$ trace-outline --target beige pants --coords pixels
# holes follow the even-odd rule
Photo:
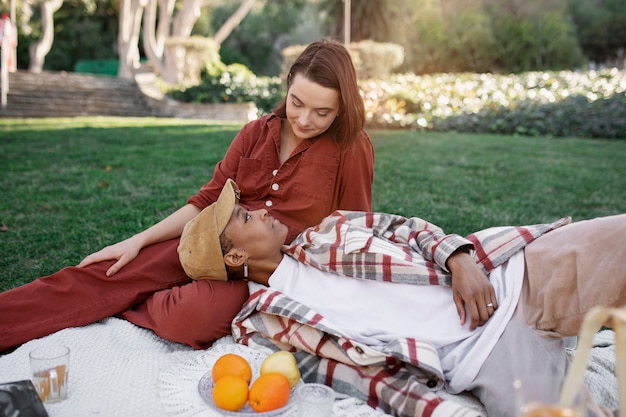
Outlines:
[[[525,250],[526,274],[517,311],[469,388],[482,402],[488,411],[489,417],[514,417],[518,413],[512,384],[515,379],[552,381],[553,393],[558,394],[567,372],[568,363],[562,337],[577,335],[585,313],[596,305],[621,306],[626,305],[626,214],[573,223],[550,232],[531,243]]]
[[[516,316],[543,335],[560,337],[577,335],[585,314],[592,308],[599,305],[604,306],[618,307],[626,305],[626,214],[572,223],[550,232],[529,244],[525,250],[526,274]]]

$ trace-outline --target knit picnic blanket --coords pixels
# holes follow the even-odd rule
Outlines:
[[[223,337],[208,350],[194,350],[189,347],[161,339],[152,332],[117,318],[109,318],[87,326],[65,329],[46,337],[28,342],[9,354],[0,356],[0,383],[30,379],[28,353],[37,347],[48,344],[63,344],[70,348],[70,363],[68,399],[60,403],[44,405],[50,417],[185,417],[220,417],[220,413],[214,411],[200,394],[198,387],[199,382],[220,355],[231,352],[240,354],[257,364],[266,354],[232,342],[232,337]],[[586,380],[597,400],[603,405],[613,408],[617,408],[617,381],[615,375],[615,343],[613,331],[604,331],[599,334],[596,347],[591,351]],[[359,400],[338,395],[333,408],[333,417],[389,417],[382,412],[374,409]],[[451,395],[441,391],[443,397],[477,410],[477,415],[486,415],[482,406],[472,395]],[[294,406],[283,413],[287,417],[295,417],[296,411]]]

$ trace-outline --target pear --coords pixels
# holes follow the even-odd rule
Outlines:
[[[293,388],[299,381],[301,376],[295,357],[291,352],[285,351],[278,351],[269,355],[262,363],[260,370],[260,375],[271,373],[281,373],[288,379],[291,387]]]

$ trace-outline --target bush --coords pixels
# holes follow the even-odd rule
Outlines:
[[[626,115],[624,110],[626,106],[626,94],[616,94],[608,98],[591,101],[586,97],[581,95],[567,98],[559,103],[536,104],[528,99],[512,108],[485,109],[474,115],[462,115],[434,120],[432,130],[438,131],[461,130],[465,132],[485,132],[536,136],[543,135],[578,137],[621,138],[626,137]]]
[[[284,95],[282,79],[275,77],[256,76],[246,67],[240,64],[225,65],[221,64],[205,68],[201,74],[201,81],[199,85],[188,87],[181,87],[169,90],[168,95],[180,101],[192,103],[237,103],[254,102],[261,113],[269,113]]]
[[[417,76],[413,74],[394,75],[382,80],[368,80],[361,82],[361,89],[366,103],[367,119],[370,126],[442,131],[455,130],[466,132],[499,133],[511,133],[527,135],[541,135],[622,138],[626,138],[626,71],[611,70],[576,72],[569,71],[551,72],[529,72],[516,75],[478,74],[441,74]]]
[[[533,72],[506,75],[469,73],[424,75],[396,74],[377,79],[361,80],[360,87],[365,103],[367,125],[376,128],[399,128],[436,131],[459,131],[466,132],[616,138],[626,138],[626,71],[608,69],[600,71],[575,72],[571,71]],[[226,66],[222,64],[204,71],[201,85],[170,92],[173,97],[183,101],[200,103],[239,102],[253,101],[262,113],[268,113],[284,95],[284,86],[279,78],[257,77],[245,67],[237,64]]]
[[[382,77],[388,76],[394,68],[400,67],[404,60],[404,48],[398,45],[390,43],[383,43],[371,41],[360,41],[362,42],[351,43],[348,47],[356,72],[359,79]],[[300,55],[307,45],[293,45],[282,50],[283,61],[281,74],[285,76],[296,58]]]
[[[359,79],[382,77],[390,75],[394,69],[400,66],[404,60],[404,48],[399,45],[388,43],[383,43],[367,40],[349,44],[349,50],[354,61],[357,74]]]

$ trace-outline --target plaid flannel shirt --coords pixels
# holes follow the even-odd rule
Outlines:
[[[374,348],[342,336],[340,329],[335,329],[318,313],[275,290],[256,284],[251,284],[251,296],[233,322],[232,331],[236,341],[253,347],[274,350],[294,350],[304,381],[317,382],[332,386],[336,391],[364,400],[371,406],[398,417],[473,416],[478,412],[437,396],[436,390],[442,388],[445,382],[436,349],[427,342],[407,338]],[[291,244],[284,247],[284,252],[303,263],[327,272],[356,278],[421,285],[450,285],[451,279],[445,262],[456,250],[469,248],[478,265],[487,273],[508,260],[512,255],[543,234],[570,222],[571,218],[563,218],[553,223],[519,227],[512,226],[496,227],[477,232],[465,238],[457,235],[446,235],[440,228],[421,219],[380,213],[337,211],[323,220],[320,225],[306,230]],[[405,260],[400,260],[378,253],[367,252],[374,235],[392,242],[405,252]]]

